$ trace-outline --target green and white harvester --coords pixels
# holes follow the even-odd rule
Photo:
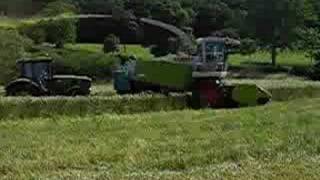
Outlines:
[[[228,84],[224,81],[227,75],[227,70],[228,64],[227,62],[228,56],[234,48],[240,45],[240,41],[227,38],[211,37],[206,37],[197,40],[197,49],[196,53],[188,58],[169,60],[161,60],[137,61],[133,59],[121,62],[114,72],[114,87],[119,94],[124,94],[139,93],[145,91],[153,91],[167,94],[171,92],[192,92],[191,102],[192,108],[205,108],[209,107],[216,108],[239,107],[248,106],[263,105],[267,103],[271,100],[271,94],[266,90],[254,84]]]

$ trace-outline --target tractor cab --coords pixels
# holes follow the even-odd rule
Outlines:
[[[217,78],[224,78],[227,74],[227,62],[229,50],[229,45],[232,44],[239,44],[241,43],[233,39],[232,41],[226,38],[212,37],[207,37],[205,38],[201,38],[197,40],[197,51],[196,56],[193,57],[193,77],[196,78],[206,78],[210,77]]]
[[[45,90],[46,90],[48,80],[52,79],[53,74],[52,71],[52,64],[53,60],[49,58],[40,58],[36,59],[27,59],[19,60],[17,63],[18,66],[20,70],[20,77],[29,79],[38,84]]]

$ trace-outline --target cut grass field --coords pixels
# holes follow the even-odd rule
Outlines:
[[[276,103],[267,106],[233,110],[220,110],[182,111],[147,113],[132,115],[123,115],[107,114],[82,118],[70,117],[26,119],[21,121],[9,120],[0,122],[0,140],[1,144],[0,159],[0,176],[4,179],[31,179],[35,178],[70,179],[209,179],[314,179],[320,176],[319,159],[320,147],[319,134],[320,126],[319,117],[320,99],[301,99],[292,102]]]

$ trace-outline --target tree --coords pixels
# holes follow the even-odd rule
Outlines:
[[[192,20],[191,16],[188,11],[187,11],[181,7],[180,3],[178,1],[164,0],[158,0],[160,1],[155,1],[151,6],[151,14],[152,18],[168,23],[174,25],[181,27],[191,24]]]
[[[66,13],[68,14],[72,14],[77,12],[77,8],[72,4],[64,1],[65,0],[59,0],[57,1],[51,2],[47,4],[45,8],[43,8],[40,12],[41,15],[46,16],[55,16]]]
[[[120,39],[116,36],[113,34],[111,34],[106,37],[105,37],[104,41],[104,45],[103,49],[104,53],[117,52],[119,49],[120,43]]]
[[[60,19],[56,20],[42,21],[39,23],[45,28],[47,37],[47,41],[56,45],[57,48],[63,48],[64,44],[67,43],[71,43],[75,42],[77,35],[76,22],[77,24],[76,20],[72,19]]]
[[[313,28],[308,28],[310,29],[306,29],[301,32],[302,45],[307,54],[307,57],[311,58],[311,60],[313,60],[320,61],[319,55],[320,43],[320,30]]]
[[[10,30],[0,29],[0,72],[1,70],[0,84],[6,83],[13,78],[16,74],[15,68],[15,64],[17,59],[23,57],[28,49],[32,46],[32,41],[22,36],[15,30]]]
[[[198,5],[195,8],[197,9],[194,11],[198,12],[195,18],[195,22],[194,25],[193,25],[197,35],[202,36],[206,36],[210,34],[212,32],[221,30],[225,28],[225,23],[231,19],[232,19],[232,12],[231,10],[226,3],[222,2],[219,0],[200,0]]]
[[[250,27],[249,32],[264,43],[264,45],[269,46],[271,50],[272,61],[272,65],[276,65],[277,52],[277,48],[284,46],[289,44],[292,39],[295,35],[295,31],[298,26],[303,26],[304,18],[304,0],[248,0],[248,14],[247,18],[248,26],[246,27]]]

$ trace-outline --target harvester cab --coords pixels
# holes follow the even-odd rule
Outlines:
[[[205,38],[201,38],[197,40],[197,52],[192,61],[193,65],[193,78],[210,78],[208,77],[217,78],[225,78],[227,74],[227,66],[228,68],[227,61],[229,52],[229,46],[231,45],[233,46],[240,45],[240,41],[228,39],[229,38],[207,37]]]

